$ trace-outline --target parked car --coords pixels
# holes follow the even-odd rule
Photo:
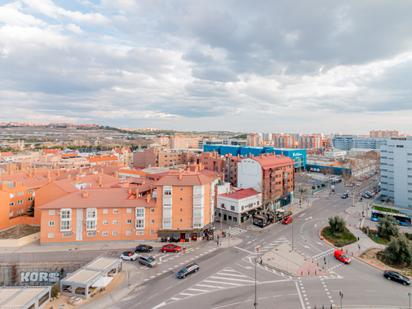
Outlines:
[[[135,252],[144,252],[146,253],[151,252],[153,251],[153,247],[148,245],[141,244],[136,247]]]
[[[351,260],[349,256],[348,256],[341,250],[335,250],[334,255],[334,256],[337,260],[346,264],[350,264]]]
[[[176,277],[179,279],[182,279],[189,275],[197,272],[200,268],[198,264],[194,263],[186,266],[181,269],[176,273]]]
[[[140,256],[138,260],[139,263],[145,266],[152,267],[153,267],[157,264],[155,258],[151,256]]]
[[[169,244],[165,245],[159,250],[164,253],[167,252],[172,252],[174,253],[179,252],[183,249],[180,246],[172,244]]]
[[[400,283],[404,285],[410,285],[410,279],[407,277],[395,271],[390,271],[386,270],[388,271],[384,271],[383,275],[386,279],[394,281]]]
[[[129,261],[133,261],[138,260],[136,259],[140,256],[135,252],[131,251],[127,251],[123,252],[120,256],[120,258],[123,260]]]
[[[341,199],[347,199],[349,197],[349,193],[345,192],[347,193],[343,193],[341,196]]]
[[[282,220],[282,224],[286,224],[285,225],[289,224],[293,222],[293,218],[292,216],[288,216],[286,217]]]
[[[373,197],[370,193],[369,194],[367,190],[366,193],[365,191],[362,195],[363,198],[370,199]]]

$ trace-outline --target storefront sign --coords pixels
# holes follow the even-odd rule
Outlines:
[[[57,272],[21,272],[20,275],[20,282],[23,283],[51,283],[58,282],[61,275]]]

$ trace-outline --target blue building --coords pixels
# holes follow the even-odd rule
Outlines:
[[[258,156],[265,153],[273,153],[279,155],[283,155],[290,158],[294,160],[296,169],[305,169],[307,161],[307,154],[306,149],[277,148],[272,147],[268,146],[262,147],[249,147],[239,146],[217,145],[203,145],[203,152],[216,152],[222,155],[230,154],[234,156],[241,155],[239,156],[246,157],[250,155],[254,156]]]

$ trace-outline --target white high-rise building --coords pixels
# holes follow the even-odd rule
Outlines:
[[[387,141],[387,145],[382,146],[381,151],[381,195],[389,198],[393,200],[396,207],[401,208],[409,214],[412,214],[412,138],[393,138]]]

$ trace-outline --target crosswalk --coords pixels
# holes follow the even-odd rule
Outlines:
[[[226,229],[225,232],[228,236],[230,234],[232,236],[236,236],[244,233],[248,231],[245,229],[244,229],[237,227],[231,227],[230,229]]]
[[[290,242],[286,237],[282,237],[278,239],[269,243],[263,243],[259,250],[261,252],[265,252],[269,251],[278,246],[284,243],[290,243]]]
[[[230,267],[226,267],[213,275],[208,277],[191,287],[184,290],[178,294],[170,298],[170,301],[177,301],[181,300],[185,298],[197,296],[203,294],[214,292],[221,290],[237,287],[250,285],[254,284],[254,279],[245,274]]]

